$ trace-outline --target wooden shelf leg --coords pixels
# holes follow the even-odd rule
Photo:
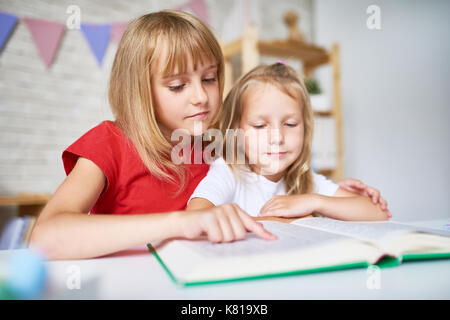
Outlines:
[[[245,28],[242,41],[242,74],[245,74],[252,69],[258,65],[260,60],[258,46],[258,32],[255,26],[250,25]]]
[[[337,162],[335,171],[333,175],[333,180],[337,181],[341,180],[344,176],[343,151],[343,146],[342,121],[341,98],[341,85],[340,81],[341,76],[340,61],[339,45],[336,43],[332,45],[331,54],[331,61],[333,73],[333,108],[332,112],[334,116],[336,124],[336,157]]]

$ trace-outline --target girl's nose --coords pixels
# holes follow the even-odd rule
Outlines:
[[[193,87],[192,99],[191,100],[193,105],[198,106],[203,106],[208,101],[208,97],[207,93],[204,88],[202,84],[201,83],[199,84],[195,84]]]
[[[284,138],[283,134],[279,128],[272,128],[269,133],[270,135],[269,140],[270,144],[281,144],[284,142]]]

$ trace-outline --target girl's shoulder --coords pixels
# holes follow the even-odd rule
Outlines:
[[[229,165],[223,157],[218,157],[211,163],[208,175],[215,178],[227,180],[234,185],[238,184],[242,184],[255,183],[258,179],[258,175],[254,173],[248,168],[244,165],[237,165],[233,166]]]
[[[210,175],[213,174],[221,175],[226,176],[232,176],[232,172],[230,168],[222,157],[217,157],[211,164],[210,162],[210,167],[208,172]]]
[[[84,149],[89,148],[93,148],[96,150],[109,150],[112,152],[117,152],[119,147],[120,148],[124,146],[130,145],[129,139],[126,136],[112,121],[106,120],[97,125],[86,132],[71,145],[66,150],[83,148]]]
[[[121,160],[122,156],[126,154],[125,150],[129,144],[125,135],[112,121],[104,121],[89,130],[63,151],[62,156],[63,163],[66,174],[70,173],[79,157],[83,157],[92,161],[102,168],[106,167],[105,163],[110,167]]]
[[[217,166],[227,166],[227,165],[223,157],[217,157],[210,165],[212,166],[210,167]]]
[[[231,169],[222,157],[217,157],[210,165],[207,175],[210,179],[215,179],[224,181],[225,180],[232,182],[236,181],[235,180],[235,177],[232,170]]]
[[[314,189],[315,193],[323,195],[330,196],[334,195],[337,190],[340,187],[330,179],[323,175],[315,172],[314,170],[311,170],[314,184]]]
[[[121,140],[125,138],[124,133],[117,127],[113,121],[106,120],[89,130],[79,138],[76,142],[80,140],[86,140],[87,142],[91,141],[97,144],[105,141],[106,140]]]

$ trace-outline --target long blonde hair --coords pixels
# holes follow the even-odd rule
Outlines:
[[[164,136],[158,124],[153,100],[151,92],[151,75],[162,66],[156,64],[163,64],[163,76],[171,75],[177,66],[180,73],[186,72],[189,58],[193,58],[194,70],[199,63],[206,59],[217,62],[217,73],[220,97],[222,102],[224,68],[223,55],[219,44],[213,34],[204,23],[192,15],[180,11],[164,10],[141,16],[130,23],[124,33],[118,47],[110,75],[109,88],[109,101],[118,127],[128,136],[145,166],[151,174],[162,180],[169,181],[180,185],[179,192],[183,190],[185,183],[185,168],[174,164],[170,159],[172,145]],[[161,48],[164,41],[168,50],[165,61],[161,61]]]
[[[234,142],[227,142],[227,135],[226,133],[228,129],[238,130],[241,119],[244,105],[244,99],[250,88],[258,84],[271,84],[294,99],[299,101],[299,107],[302,107],[302,111],[304,130],[304,139],[302,151],[299,156],[286,170],[284,176],[287,194],[299,194],[312,192],[313,182],[310,165],[311,149],[313,133],[313,114],[308,93],[304,83],[298,76],[294,69],[284,64],[278,63],[270,65],[260,65],[238,79],[226,98],[218,121],[214,124],[222,133],[224,140],[224,144],[223,155],[225,155],[227,145],[232,145],[235,149],[232,153],[234,157],[233,161],[229,165],[235,174],[238,169],[249,168],[247,156],[245,166],[236,164],[239,152],[243,152],[238,144],[236,140],[236,136],[233,136]]]

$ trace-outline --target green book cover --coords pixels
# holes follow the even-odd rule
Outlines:
[[[180,286],[189,286],[248,280],[326,272],[357,268],[367,268],[373,264],[381,268],[397,267],[402,264],[418,260],[445,259],[450,258],[450,237],[445,237],[446,233],[425,238],[423,231],[418,238],[411,238],[412,230],[406,231],[391,223],[337,223],[341,229],[338,235],[336,229],[332,232],[318,229],[316,221],[309,221],[310,226],[275,222],[263,222],[267,229],[279,236],[280,244],[266,242],[251,234],[245,240],[219,246],[203,241],[197,243],[189,241],[174,241],[181,245],[177,250],[170,253],[165,252],[165,258],[160,255],[160,249],[148,244],[148,248],[174,283]],[[217,268],[217,263],[208,268],[208,259],[204,260],[199,259],[199,265],[204,265],[205,278],[201,274],[189,279],[182,276],[182,272],[195,264],[196,257],[208,256],[219,261],[230,257],[234,259],[234,253],[239,254],[246,246],[258,251],[258,245],[264,245],[263,249],[274,249],[272,253],[268,250],[268,255],[272,254],[273,260],[277,259],[277,249],[281,252],[280,257],[284,257],[285,261],[293,260],[297,253],[309,252],[310,260],[317,259],[316,267],[310,267],[315,264],[302,264],[300,258],[298,266],[293,262],[286,268],[271,267],[267,272],[255,266],[261,265],[256,258],[248,257],[248,259],[240,257],[239,263],[229,263],[229,268],[233,269],[247,268],[245,272],[240,273],[226,272],[222,274],[218,271],[214,273],[208,274],[211,269]],[[395,234],[399,240],[405,234],[409,235],[408,241],[415,239],[416,246],[418,239],[426,242],[429,252],[415,253],[410,250],[405,253],[396,254],[385,252],[373,243],[345,235],[342,231],[350,226],[354,235],[357,228],[372,228],[380,230],[389,230],[381,239],[385,240],[386,234],[390,235]],[[336,227],[336,222],[315,220],[323,227],[327,223],[335,223],[331,226],[327,225],[330,230]],[[284,246],[296,248],[288,255],[280,249]],[[430,247],[430,243],[434,243],[434,247],[441,246],[440,252],[431,252],[437,248]],[[334,254],[335,258],[328,261],[326,257]],[[183,262],[187,263],[188,267],[181,267]],[[369,230],[363,229],[366,235]],[[311,228],[312,222],[316,224]]]
[[[285,272],[265,274],[243,277],[233,278],[219,279],[208,281],[184,282],[174,276],[170,270],[159,256],[155,249],[153,248],[151,244],[148,244],[148,249],[154,256],[161,265],[173,282],[178,285],[187,287],[188,286],[210,284],[218,283],[260,279],[283,276],[299,275],[304,274],[323,272],[332,271],[355,268],[367,268],[370,264],[366,262],[359,262],[318,268],[301,270],[297,270]]]

